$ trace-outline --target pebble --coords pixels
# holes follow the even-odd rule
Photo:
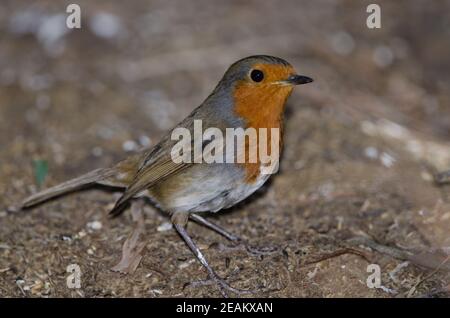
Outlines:
[[[88,234],[83,230],[79,232],[75,235],[74,239],[75,237],[75,239],[79,238],[80,239],[86,236]]]
[[[180,264],[179,264],[178,268],[181,269],[187,268],[189,266],[194,262],[195,262],[195,259],[191,259],[191,260],[184,262]]]
[[[92,222],[88,222],[87,224],[87,228],[91,229],[92,230],[100,230],[102,227],[102,223],[98,221],[94,221]]]
[[[67,34],[70,30],[66,25],[66,16],[63,14],[56,14],[42,19],[42,23],[40,24],[36,35],[38,39],[44,46],[49,47],[55,43]]]
[[[378,158],[378,150],[374,147],[368,147],[365,149],[365,153],[366,157],[371,158],[369,159],[374,159]]]
[[[383,152],[380,157],[381,162],[385,167],[389,168],[393,166],[396,160],[393,156],[387,153]]]
[[[173,226],[172,225],[170,222],[166,222],[162,223],[159,227],[158,225],[157,230],[158,232],[162,232],[166,231],[171,230]]]
[[[373,60],[375,64],[381,68],[384,68],[390,66],[393,62],[394,58],[394,54],[392,50],[388,47],[383,45],[376,47],[373,53]]]
[[[147,147],[151,145],[151,140],[148,136],[142,135],[139,138],[139,144],[144,147]]]
[[[119,18],[112,14],[104,12],[100,12],[92,17],[89,25],[92,32],[97,36],[103,38],[110,39],[118,35],[118,34],[123,28],[122,24]]]
[[[60,236],[61,240],[66,242],[70,242],[72,241],[72,237],[69,235],[64,235],[64,234]]]
[[[162,293],[162,291],[157,289],[151,289],[150,292],[156,294],[161,295]]]
[[[129,152],[134,151],[138,149],[138,146],[136,142],[132,140],[126,140],[122,145],[123,150],[127,152]]]

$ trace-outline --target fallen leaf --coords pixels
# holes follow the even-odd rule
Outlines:
[[[122,258],[118,264],[111,268],[111,270],[128,274],[134,272],[138,266],[142,258],[142,252],[146,244],[145,240],[142,238],[145,231],[145,226],[144,217],[142,211],[142,202],[134,202],[131,208],[132,216],[134,222],[136,226],[131,234],[126,240],[122,248]]]

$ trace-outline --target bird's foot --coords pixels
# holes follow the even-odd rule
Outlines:
[[[196,214],[192,214],[188,216],[196,222],[212,230],[221,235],[233,243],[236,246],[230,247],[226,247],[222,249],[231,250],[244,249],[247,253],[253,256],[261,256],[274,254],[279,252],[280,250],[279,248],[271,246],[259,247],[254,247],[249,244],[244,240],[238,236],[228,231],[222,227]]]

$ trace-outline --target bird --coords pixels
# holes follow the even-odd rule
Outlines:
[[[54,198],[82,189],[98,185],[116,188],[123,192],[110,213],[116,216],[126,209],[133,200],[144,196],[156,207],[169,215],[174,228],[207,271],[209,278],[214,281],[223,296],[227,297],[229,292],[240,293],[238,289],[232,287],[216,273],[187,231],[187,226],[189,219],[214,231],[231,241],[238,242],[240,238],[199,214],[206,212],[214,213],[233,206],[250,196],[268,180],[272,173],[262,173],[265,164],[258,158],[252,162],[194,162],[188,160],[180,161],[174,160],[172,150],[179,140],[174,140],[173,135],[174,128],[183,128],[192,134],[196,121],[201,121],[203,129],[215,128],[224,133],[230,128],[237,129],[276,130],[280,132],[280,142],[273,151],[282,149],[282,140],[285,105],[295,86],[313,82],[312,78],[297,73],[292,65],[282,58],[266,55],[253,55],[239,60],[230,66],[210,95],[182,121],[163,136],[159,142],[149,149],[145,149],[107,168],[99,168],[73,179],[39,192],[23,200],[20,208],[27,209]],[[246,138],[244,154],[249,154],[250,142]],[[226,147],[225,153],[231,153],[236,158],[233,147]],[[199,146],[204,150],[208,144],[207,140]],[[195,144],[195,140],[189,140],[185,143],[189,145]],[[261,149],[261,143],[256,143],[256,151]]]

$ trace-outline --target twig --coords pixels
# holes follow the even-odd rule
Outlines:
[[[359,256],[366,260],[367,262],[371,263],[371,261],[369,257],[363,252],[359,250],[347,247],[336,251],[326,255],[321,256],[320,258],[306,263],[304,264],[307,265],[318,263],[328,259],[334,258],[345,254],[351,254]]]
[[[448,255],[431,273],[423,278],[412,287],[409,291],[407,295],[407,297],[411,297],[412,295],[423,282],[429,279],[437,273],[445,264],[450,259],[450,255]]]
[[[391,247],[379,244],[367,238],[363,237],[357,237],[347,240],[347,242],[352,244],[353,245],[364,245],[369,247],[377,251],[382,254],[388,255],[394,258],[402,260],[411,260],[412,253],[398,249],[398,248]]]
[[[147,242],[142,238],[145,232],[145,226],[144,217],[142,213],[143,203],[140,201],[132,203],[132,209],[131,209],[133,220],[135,224],[135,228],[131,234],[127,239],[124,244],[122,250],[122,258],[118,264],[111,268],[111,270],[120,272],[125,273],[133,273],[138,266],[142,258],[142,252]]]

